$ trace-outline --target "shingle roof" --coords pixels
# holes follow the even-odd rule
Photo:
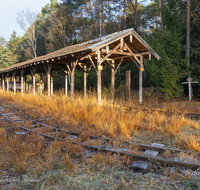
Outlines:
[[[20,68],[19,67],[31,64],[56,58],[66,56],[71,54],[75,54],[81,52],[94,52],[101,48],[102,48],[115,42],[130,35],[132,35],[134,39],[133,43],[131,44],[139,53],[148,52],[155,58],[160,59],[160,56],[142,39],[132,28],[127,30],[126,30],[107,35],[90,41],[75,45],[66,47],[54,52],[48,54],[43,56],[28,60],[24,62],[18,63],[6,68],[0,69],[0,73],[4,73],[14,69]]]

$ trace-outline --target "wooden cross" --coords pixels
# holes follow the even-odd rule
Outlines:
[[[187,79],[188,82],[183,82],[180,84],[188,84],[189,96],[189,101],[191,101],[191,84],[194,83],[199,83],[197,81],[193,81],[192,83],[192,79],[193,78],[189,77]]]

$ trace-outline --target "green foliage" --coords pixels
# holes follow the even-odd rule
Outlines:
[[[126,10],[126,28],[134,28],[153,49],[159,54],[162,59],[158,61],[154,59],[144,62],[145,68],[143,79],[143,87],[156,87],[159,93],[169,98],[178,97],[184,90],[187,94],[187,86],[180,83],[190,76],[199,83],[193,85],[194,95],[200,95],[200,51],[199,47],[200,41],[200,37],[199,33],[200,25],[199,2],[196,0],[191,1],[191,34],[190,38],[191,44],[191,54],[190,58],[191,64],[190,68],[186,68],[186,6],[185,2],[173,0],[167,0],[163,1],[162,12],[163,23],[160,23],[160,12],[158,0],[153,0],[144,4],[139,1],[136,8],[136,1],[128,0]],[[76,44],[96,38],[100,36],[100,30],[102,35],[124,30],[124,0],[63,0],[58,2],[57,0],[51,0],[49,4],[45,5],[37,16],[37,20],[34,23],[37,30],[37,55],[41,56],[67,46]],[[7,43],[4,38],[0,37],[0,68],[7,67],[18,62],[22,62],[30,59],[30,48],[26,42],[27,33],[21,38],[17,37],[16,32],[13,32],[9,41]],[[131,69],[131,89],[138,89],[139,74],[138,69],[134,63],[127,63],[120,66],[115,76],[115,88],[120,90],[125,82],[125,72]],[[87,77],[87,89],[95,89],[97,85],[97,77],[94,68],[91,69]],[[111,76],[111,72],[109,68],[105,66],[102,73],[102,86],[110,90]],[[75,89],[83,92],[83,70],[75,69]],[[54,75],[54,83],[55,88],[64,88],[64,75],[63,71],[57,71],[53,73]],[[137,21],[137,26],[135,26],[135,18]]]
[[[153,37],[151,46],[152,46],[155,51],[160,55],[162,59],[160,60],[153,59],[153,60],[145,62],[145,67],[148,72],[149,75],[152,82],[151,85],[161,87],[163,93],[167,93],[171,98],[176,97],[177,97],[183,92],[182,87],[179,82],[179,80],[183,77],[185,73],[181,73],[181,67],[184,67],[185,63],[185,61],[181,59],[181,51],[180,36],[178,36],[176,32],[173,33],[169,31],[165,32],[165,35],[161,35],[161,31],[158,31],[156,35]],[[160,43],[164,40],[164,44]]]

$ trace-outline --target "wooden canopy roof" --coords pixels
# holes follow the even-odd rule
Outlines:
[[[44,66],[47,64],[52,63],[52,71],[59,70],[66,70],[68,65],[73,61],[77,61],[77,66],[81,67],[86,66],[96,65],[97,63],[96,58],[97,60],[97,55],[96,51],[100,50],[101,60],[101,64],[104,65],[111,61],[116,64],[123,62],[131,62],[129,61],[139,62],[137,57],[141,56],[145,59],[157,58],[159,61],[160,57],[137,33],[132,29],[128,29],[123,31],[104,36],[90,41],[76,45],[66,47],[54,52],[20,63],[15,64],[7,68],[0,69],[0,74],[7,73],[11,73],[9,72],[14,71],[19,74],[21,69],[24,69],[24,74],[31,74],[30,69],[35,66],[38,73],[45,72]]]

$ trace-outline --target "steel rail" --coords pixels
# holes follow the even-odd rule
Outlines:
[[[200,152],[196,151],[185,150],[181,149],[170,148],[164,147],[159,147],[148,145],[138,143],[134,143],[131,141],[121,141],[116,139],[112,139],[112,138],[97,136],[87,135],[85,135],[91,139],[101,139],[106,140],[110,142],[111,141],[115,141],[130,145],[133,144],[134,146],[138,146],[138,148],[146,150],[153,150],[161,152],[169,151],[172,152],[180,152],[189,153],[200,154]],[[81,133],[70,131],[66,131],[68,130],[61,129],[41,123],[29,117],[23,115],[19,112],[15,110],[12,108],[6,107],[9,109],[21,115],[25,118],[41,125],[45,127],[47,127],[51,128],[55,130],[64,132],[69,133],[69,134],[78,136],[82,134]]]
[[[123,152],[121,151],[113,150],[105,148],[98,147],[89,145],[86,144],[73,141],[71,141],[48,135],[26,128],[22,126],[20,126],[21,129],[38,134],[45,137],[50,139],[59,140],[74,144],[83,146],[87,148],[92,149],[96,151],[107,152],[109,152],[113,154],[122,155],[126,155],[134,159],[139,160],[137,159],[144,161],[150,161],[158,163],[161,165],[168,166],[173,166],[184,167],[184,168],[196,170],[200,168],[200,166],[199,164],[187,163],[178,161],[174,161],[165,159],[157,158],[153,158],[149,156],[140,155]],[[0,112],[1,115],[6,118],[9,122],[13,123],[6,115]]]
[[[174,115],[172,114],[176,115],[179,114],[177,115],[182,115],[186,117],[191,117],[200,118],[200,114],[192,113],[187,113],[173,112],[167,111],[159,110],[148,108],[129,108],[125,107],[126,110],[139,110],[146,111],[155,112],[159,112],[167,114],[169,114]]]

